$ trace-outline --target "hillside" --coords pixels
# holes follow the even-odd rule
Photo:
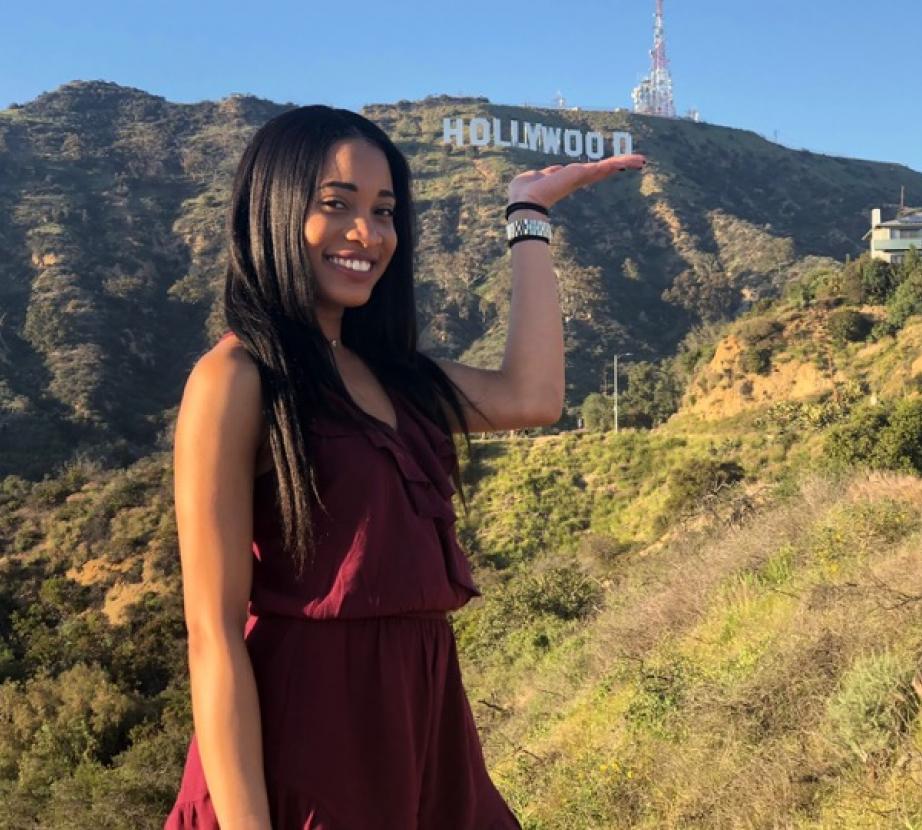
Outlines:
[[[108,463],[124,463],[162,447],[189,366],[222,330],[217,299],[223,276],[222,229],[230,176],[246,140],[259,125],[288,106],[236,95],[217,103],[175,104],[135,89],[99,82],[75,82],[0,112],[0,434],[4,439],[0,472],[39,476],[80,451]],[[514,118],[603,131],[627,129],[651,162],[642,175],[606,182],[561,204],[555,212],[557,239],[555,246],[566,324],[570,407],[597,388],[608,355],[618,348],[650,360],[668,355],[697,321],[730,319],[759,297],[776,294],[789,276],[860,251],[869,211],[906,185],[910,200],[922,192],[922,175],[895,165],[834,158],[783,148],[742,130],[617,113],[520,109],[475,99],[440,98],[368,106],[364,112],[387,130],[410,159],[419,211],[418,301],[423,345],[432,352],[485,365],[499,359],[508,295],[508,264],[500,233],[504,183],[522,169],[547,163],[548,157],[531,151],[442,145],[442,118],[446,116]]]

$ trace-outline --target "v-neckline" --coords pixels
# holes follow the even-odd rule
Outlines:
[[[349,392],[349,398],[353,406],[364,416],[379,426],[396,436],[400,436],[401,420],[399,409],[394,397],[382,386],[385,396],[388,400],[394,413],[395,421],[394,426],[387,422],[370,413],[358,404]]]

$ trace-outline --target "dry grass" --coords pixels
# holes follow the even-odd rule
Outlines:
[[[869,702],[891,714],[891,733],[868,726],[887,749],[865,753],[853,748],[844,729],[864,729],[860,704],[875,686],[864,683],[861,666],[894,665],[906,677],[922,660],[922,537],[918,509],[922,503],[922,480],[892,473],[872,473],[837,482],[816,476],[804,480],[797,496],[763,510],[740,526],[701,528],[662,547],[655,555],[627,554],[618,563],[605,609],[578,635],[529,672],[489,678],[505,688],[503,709],[485,729],[487,751],[496,777],[529,828],[765,828],[916,827],[922,815],[922,738],[916,693],[883,675],[883,699]],[[779,568],[778,552],[790,551]]]

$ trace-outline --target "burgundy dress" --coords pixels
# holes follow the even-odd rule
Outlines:
[[[489,778],[476,726],[462,683],[453,632],[445,612],[459,608],[479,593],[455,534],[450,472],[455,461],[454,443],[408,401],[394,395],[397,429],[373,418],[367,425],[317,418],[309,430],[325,512],[313,508],[316,548],[314,567],[306,564],[301,581],[281,539],[273,471],[257,477],[254,487],[254,572],[245,636],[258,690],[263,744],[263,763],[273,830],[507,830],[521,826]],[[218,827],[193,734],[178,797],[166,821],[165,830]]]

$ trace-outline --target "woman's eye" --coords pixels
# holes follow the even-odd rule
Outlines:
[[[389,207],[379,208],[379,212],[388,217],[393,218],[395,214],[395,208]]]
[[[328,207],[335,208],[340,206],[344,206],[344,204],[341,200],[335,199],[329,199],[322,202],[322,205]]]

